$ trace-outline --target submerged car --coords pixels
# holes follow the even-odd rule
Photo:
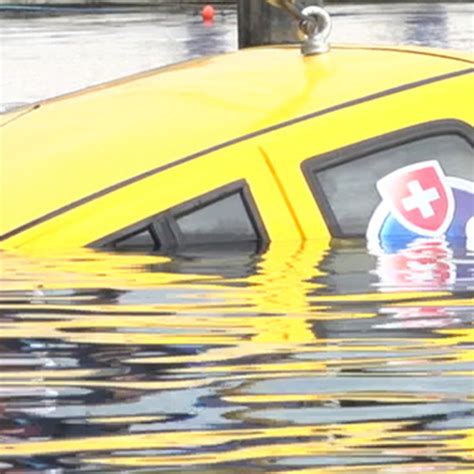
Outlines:
[[[2,139],[0,249],[66,248],[87,246],[129,250],[162,251],[196,244],[239,243],[355,237],[366,237],[383,247],[391,247],[393,237],[403,245],[417,238],[467,239],[469,247],[474,239],[473,58],[470,54],[424,48],[340,45],[323,54],[302,56],[296,45],[253,48],[158,69],[12,111],[2,116]]]

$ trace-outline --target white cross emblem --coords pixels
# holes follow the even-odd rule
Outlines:
[[[411,194],[409,197],[402,199],[402,205],[406,211],[411,211],[415,209],[418,209],[424,219],[431,217],[435,214],[431,203],[440,199],[440,196],[437,189],[433,187],[425,190],[417,179],[413,181],[408,182],[407,186]]]

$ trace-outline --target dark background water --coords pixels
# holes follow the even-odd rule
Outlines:
[[[84,249],[70,253],[0,254],[0,472],[10,473],[128,472],[257,473],[463,473],[472,472],[473,414],[472,342],[473,255],[462,242],[457,249],[443,241],[418,243],[416,249],[402,249],[395,255],[369,251],[364,241],[313,242],[271,246],[263,253],[191,250],[172,256],[102,253]],[[178,10],[26,17],[11,15],[2,19],[2,103],[4,107],[52,96],[126,74],[200,55],[232,50],[236,47],[235,10],[220,8],[214,25],[203,25],[195,7]],[[473,45],[473,9],[471,4],[399,4],[332,7],[335,22],[334,41],[421,44],[470,50]]]

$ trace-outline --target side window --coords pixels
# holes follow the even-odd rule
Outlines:
[[[400,204],[399,214],[406,213],[401,219],[417,221],[412,227],[428,225],[428,219],[435,211],[435,206],[441,199],[441,191],[436,189],[436,185],[425,182],[431,174],[438,171],[439,179],[447,183],[447,188],[452,185],[453,179],[474,181],[474,160],[472,138],[472,127],[456,122],[452,131],[453,123],[447,121],[447,126],[440,124],[429,127],[416,127],[363,143],[323,156],[307,160],[303,165],[303,170],[315,197],[321,207],[328,225],[333,235],[337,237],[360,237],[365,235],[371,218],[383,199],[396,201],[398,192]],[[384,196],[384,192],[388,185],[389,177],[392,182],[398,178],[397,189],[389,190],[393,196]],[[403,191],[403,179],[407,180],[407,189]],[[397,203],[393,202],[386,205],[396,207]]]
[[[126,228],[91,244],[94,247],[104,247],[120,250],[165,250],[177,247],[207,244],[258,242],[264,242],[268,240],[263,224],[249,189],[245,182],[241,181],[218,189]]]
[[[259,239],[256,227],[252,222],[251,216],[245,202],[243,194],[239,191],[228,196],[176,217],[175,220],[181,239],[185,243],[227,242],[238,241],[254,241]]]
[[[108,245],[115,249],[124,251],[128,250],[133,251],[133,250],[146,249],[155,250],[160,248],[160,242],[154,231],[152,226],[149,226],[143,229],[140,229],[111,241]]]

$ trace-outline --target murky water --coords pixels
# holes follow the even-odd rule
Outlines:
[[[463,241],[456,248],[442,241],[419,241],[392,254],[368,251],[364,241],[271,245],[265,253],[191,250],[172,256],[102,253],[98,252],[1,254],[0,327],[0,473],[141,472],[333,474],[338,473],[472,473],[473,421],[473,338],[474,254]],[[235,49],[235,11],[224,8],[213,26],[203,26],[198,16],[189,12],[145,12],[2,19],[2,105],[32,101],[140,70],[202,54]],[[335,15],[335,40],[344,41],[428,44],[472,49],[472,5],[331,6]]]

